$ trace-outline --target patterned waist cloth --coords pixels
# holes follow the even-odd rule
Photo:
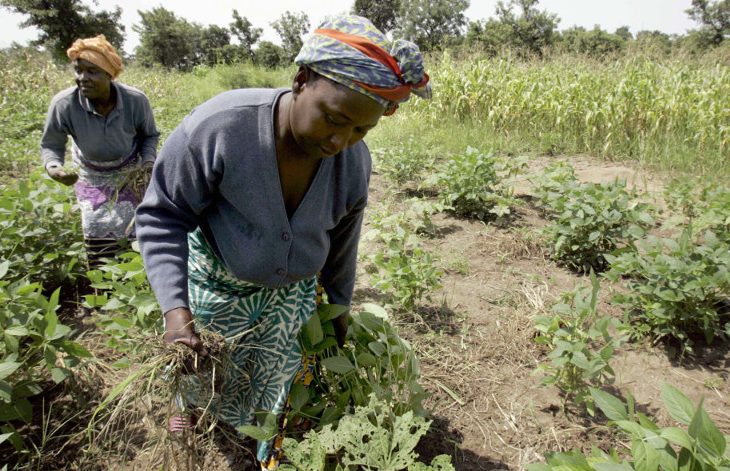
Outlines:
[[[271,289],[240,280],[231,275],[206,241],[201,231],[197,230],[188,235],[189,255],[188,265],[190,306],[197,326],[220,334],[227,340],[233,366],[226,371],[219,391],[203,390],[198,380],[192,377],[185,393],[186,401],[198,405],[210,405],[209,410],[219,419],[234,427],[255,423],[257,412],[283,414],[291,385],[302,364],[302,355],[297,334],[316,310],[316,276],[281,288]],[[256,459],[263,463],[268,462],[272,449],[272,441],[259,441]]]

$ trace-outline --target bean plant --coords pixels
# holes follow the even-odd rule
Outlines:
[[[89,271],[87,275],[96,294],[85,295],[85,306],[98,310],[97,324],[108,336],[108,346],[124,352],[136,351],[143,347],[144,342],[140,342],[140,338],[150,337],[161,333],[162,317],[155,297],[148,282],[141,256],[137,251],[119,254],[115,260],[110,260],[98,270]]]
[[[382,307],[371,304],[363,305],[362,310],[351,312],[345,348],[335,348],[334,331],[331,319],[343,312],[344,307],[324,304],[319,307],[318,312],[302,331],[302,345],[306,354],[315,355],[321,368],[315,380],[314,387],[306,388],[295,386],[291,394],[293,413],[323,426],[336,420],[349,410],[350,404],[367,406],[370,394],[374,394],[380,400],[387,401],[398,415],[410,410],[420,414],[425,414],[421,401],[427,396],[419,383],[420,369],[418,361],[409,343],[400,337],[390,323],[388,314]]]
[[[625,340],[620,333],[623,327],[617,319],[599,314],[597,308],[599,289],[598,279],[592,274],[591,278],[592,288],[579,288],[563,295],[562,301],[552,306],[553,316],[538,316],[535,321],[535,327],[539,333],[535,340],[538,344],[546,346],[550,351],[547,356],[549,361],[539,365],[538,369],[545,374],[542,381],[542,385],[556,385],[565,395],[565,399],[584,407],[591,416],[595,413],[594,403],[589,388],[603,385],[613,380],[614,372],[609,364],[616,350]]]
[[[568,180],[564,189],[555,191],[548,195],[547,207],[553,216],[552,223],[544,229],[549,240],[551,258],[578,272],[586,273],[592,270],[600,272],[608,268],[607,255],[621,248],[629,247],[633,240],[643,237],[648,229],[654,225],[651,207],[647,204],[636,201],[636,195],[626,189],[626,183],[618,180],[611,183],[583,183],[577,184]]]
[[[72,370],[83,359],[92,357],[90,353],[78,343],[72,340],[72,329],[60,321],[58,316],[60,288],[55,290],[50,297],[43,296],[43,285],[25,280],[13,281],[8,279],[10,262],[6,260],[0,264],[0,315],[0,332],[3,338],[0,347],[0,444],[6,440],[11,442],[20,453],[26,451],[28,444],[15,427],[19,423],[31,423],[33,416],[32,398],[51,388],[51,384],[63,383],[72,374]]]
[[[435,185],[439,192],[439,201],[444,204],[450,206],[457,215],[485,220],[510,214],[512,209],[518,202],[513,196],[513,189],[506,181],[517,174],[527,164],[522,158],[511,160],[493,155],[483,153],[477,149],[469,147],[464,153],[453,155],[440,171],[435,174],[429,181]]]
[[[696,406],[679,389],[665,383],[661,390],[661,396],[666,409],[672,419],[685,427],[660,427],[646,415],[636,411],[633,397],[629,396],[626,403],[607,392],[596,389],[591,390],[592,397],[598,407],[610,421],[608,425],[619,430],[629,438],[631,445],[627,456],[614,450],[607,453],[594,447],[590,456],[585,456],[578,450],[565,453],[551,453],[547,455],[547,464],[528,464],[527,471],[547,471],[556,470],[593,471],[616,470],[630,471],[725,470],[730,469],[730,451],[727,446],[730,437],[722,433],[704,409],[702,399]]]
[[[692,351],[693,336],[700,333],[709,344],[718,336],[730,337],[730,323],[723,324],[720,310],[722,303],[730,297],[730,252],[727,244],[710,231],[705,232],[698,241],[692,234],[692,230],[689,226],[678,239],[650,237],[636,243],[636,249],[608,258],[612,265],[607,277],[615,282],[625,278],[629,292],[616,294],[614,301],[626,307],[626,318],[631,325],[633,337],[649,336],[657,340],[672,339],[679,342],[683,351]]]
[[[76,208],[72,192],[65,187],[35,172],[29,179],[19,180],[16,185],[0,187],[0,259],[8,262],[6,277],[12,280],[27,279],[41,284],[47,292],[51,292],[61,285],[64,281],[76,278],[83,272],[83,248],[81,238],[80,219],[76,213]]]
[[[355,408],[354,413],[343,416],[335,427],[331,424],[326,426],[319,432],[309,431],[301,442],[288,437],[284,441],[284,449],[290,464],[282,465],[282,470],[313,471],[359,469],[431,471],[451,471],[455,470],[448,455],[441,455],[434,458],[430,466],[417,461],[418,456],[413,450],[428,430],[431,421],[407,411],[400,414],[394,412],[387,401],[380,400],[373,393],[366,404]],[[328,462],[328,455],[334,458],[334,463]]]
[[[424,247],[422,241],[417,232],[431,230],[432,226],[428,210],[422,208],[414,212],[398,212],[388,215],[382,213],[373,215],[371,223],[373,227],[363,238],[378,244],[367,258],[373,268],[370,276],[375,289],[381,290],[389,295],[393,305],[403,310],[413,309],[421,300],[430,298],[430,293],[440,287],[440,280],[443,275],[443,270],[435,265],[431,255]]]

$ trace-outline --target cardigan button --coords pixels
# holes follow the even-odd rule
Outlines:
[[[291,237],[290,236],[288,232],[284,232],[283,234],[282,232],[282,239],[285,241],[289,241]]]
[[[276,270],[277,275],[282,276],[284,276],[286,272],[285,271],[283,268],[280,268]]]

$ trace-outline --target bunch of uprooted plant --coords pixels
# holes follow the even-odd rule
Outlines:
[[[220,334],[204,330],[199,335],[208,355],[201,356],[182,344],[164,342],[160,339],[147,339],[143,351],[138,352],[137,363],[129,366],[130,373],[110,390],[95,409],[86,429],[88,448],[78,464],[82,466],[104,463],[101,467],[113,466],[114,462],[137,463],[150,469],[164,465],[171,469],[214,469],[217,464],[208,462],[216,457],[247,456],[246,443],[241,441],[234,430],[217,422],[212,413],[219,396],[220,387],[227,370],[232,367],[229,345]],[[195,384],[197,406],[190,409],[185,405],[184,394]],[[172,419],[182,420],[181,424],[170,424]],[[209,453],[218,448],[222,453]]]

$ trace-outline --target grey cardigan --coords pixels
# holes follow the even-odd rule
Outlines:
[[[354,285],[358,243],[371,169],[371,159],[367,147],[362,141],[333,157],[322,160],[309,189],[290,220],[287,216],[279,179],[275,144],[273,112],[276,101],[287,90],[243,89],[223,93],[202,104],[186,117],[165,142],[156,161],[151,183],[136,215],[137,235],[150,282],[164,313],[176,307],[188,307],[187,264],[188,251],[187,233],[200,226],[210,245],[233,276],[270,288],[280,287],[321,273],[324,287],[331,303],[350,305]]]
[[[68,134],[72,136],[75,148],[89,161],[111,161],[128,156],[135,151],[139,153],[143,162],[155,160],[159,135],[150,104],[146,96],[136,88],[112,81],[111,86],[116,90],[116,105],[107,117],[97,114],[90,102],[80,92],[75,86],[62,91],[53,97],[50,104],[41,141],[41,154],[44,165],[54,161],[63,164]]]

